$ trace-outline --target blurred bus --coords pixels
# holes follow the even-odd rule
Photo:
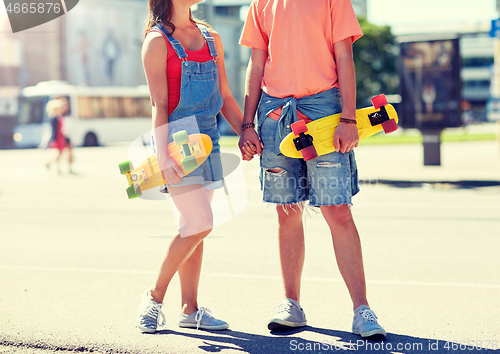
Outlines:
[[[21,90],[18,105],[17,125],[14,129],[14,143],[16,147],[45,147],[52,133],[52,129],[50,121],[52,117],[48,116],[45,108],[48,101],[57,98],[67,98],[69,105],[69,110],[65,115],[63,127],[64,132],[74,146],[96,146],[114,142],[132,141],[151,129],[151,105],[149,93],[147,86],[121,87],[110,87],[73,86],[61,81],[47,81]]]

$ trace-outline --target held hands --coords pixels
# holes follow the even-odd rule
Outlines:
[[[340,123],[337,127],[334,134],[334,141],[335,151],[343,153],[348,152],[352,150],[359,145],[359,136],[356,124],[350,124]]]
[[[257,134],[254,129],[249,129],[242,130],[239,141],[238,145],[242,154],[242,159],[246,161],[251,161],[256,153],[260,157],[263,148],[264,148],[263,144],[260,140]]]

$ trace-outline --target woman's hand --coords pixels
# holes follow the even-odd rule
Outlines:
[[[240,137],[238,145],[242,154],[242,158],[247,161],[251,160],[256,153],[260,157],[263,148],[264,148],[263,144],[260,140],[257,134],[254,129],[244,129]]]
[[[182,179],[183,172],[181,168],[175,163],[175,161],[168,156],[168,153],[157,153],[156,158],[157,156],[157,161],[164,180],[167,185],[174,185],[180,183]]]

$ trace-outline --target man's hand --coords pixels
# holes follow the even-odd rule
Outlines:
[[[252,159],[255,154],[261,157],[261,153],[264,146],[263,145],[254,129],[247,129],[243,130],[239,140],[239,144],[238,145],[242,154],[243,159],[248,161]]]
[[[334,146],[336,151],[343,153],[348,152],[352,150],[359,145],[359,136],[357,126],[353,124],[340,123],[337,127],[335,131],[334,138]]]

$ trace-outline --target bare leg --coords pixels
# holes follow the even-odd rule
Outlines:
[[[302,222],[302,210],[297,204],[283,206],[279,204],[277,207],[279,227],[278,231],[280,256],[281,267],[285,293],[285,297],[292,299],[300,303],[300,292],[301,278],[305,255],[304,232]]]
[[[68,157],[68,168],[70,173],[73,173],[72,167],[73,159],[73,149],[71,144],[69,144],[67,145]]]
[[[60,167],[59,165],[60,161],[63,151],[61,150],[56,149],[57,151],[57,156],[49,160],[46,164],[47,169],[50,169],[51,165],[56,162],[57,168],[60,174]]]
[[[324,206],[320,207],[331,232],[337,263],[341,274],[345,282],[353,302],[353,310],[362,305],[368,305],[366,294],[366,287],[360,239],[350,211],[349,206],[344,204],[337,206]]]
[[[196,186],[173,187],[169,187],[169,191],[177,208],[178,208],[184,220],[184,225],[179,229],[179,233],[170,244],[160,269],[156,282],[151,291],[151,295],[154,301],[162,303],[168,286],[173,276],[190,257],[195,254],[194,258],[182,272],[183,278],[187,275],[194,274],[196,279],[189,285],[183,285],[187,288],[193,288],[193,283],[198,283],[201,264],[202,247],[198,249],[204,238],[211,232],[213,215],[211,210],[209,197],[202,185],[194,185]]]
[[[203,252],[203,241],[199,243],[199,244],[189,258],[181,266],[178,271],[181,289],[181,312],[185,314],[190,314],[198,310],[197,296],[198,294],[198,287],[200,278]]]
[[[197,298],[198,292],[198,288],[201,271],[203,252],[203,242],[202,240],[191,255],[178,270],[181,288],[181,295],[182,301],[181,308],[181,312],[185,314],[190,314],[198,310]],[[206,192],[210,203],[214,194],[214,190],[208,190]],[[186,222],[182,220],[184,224]]]

